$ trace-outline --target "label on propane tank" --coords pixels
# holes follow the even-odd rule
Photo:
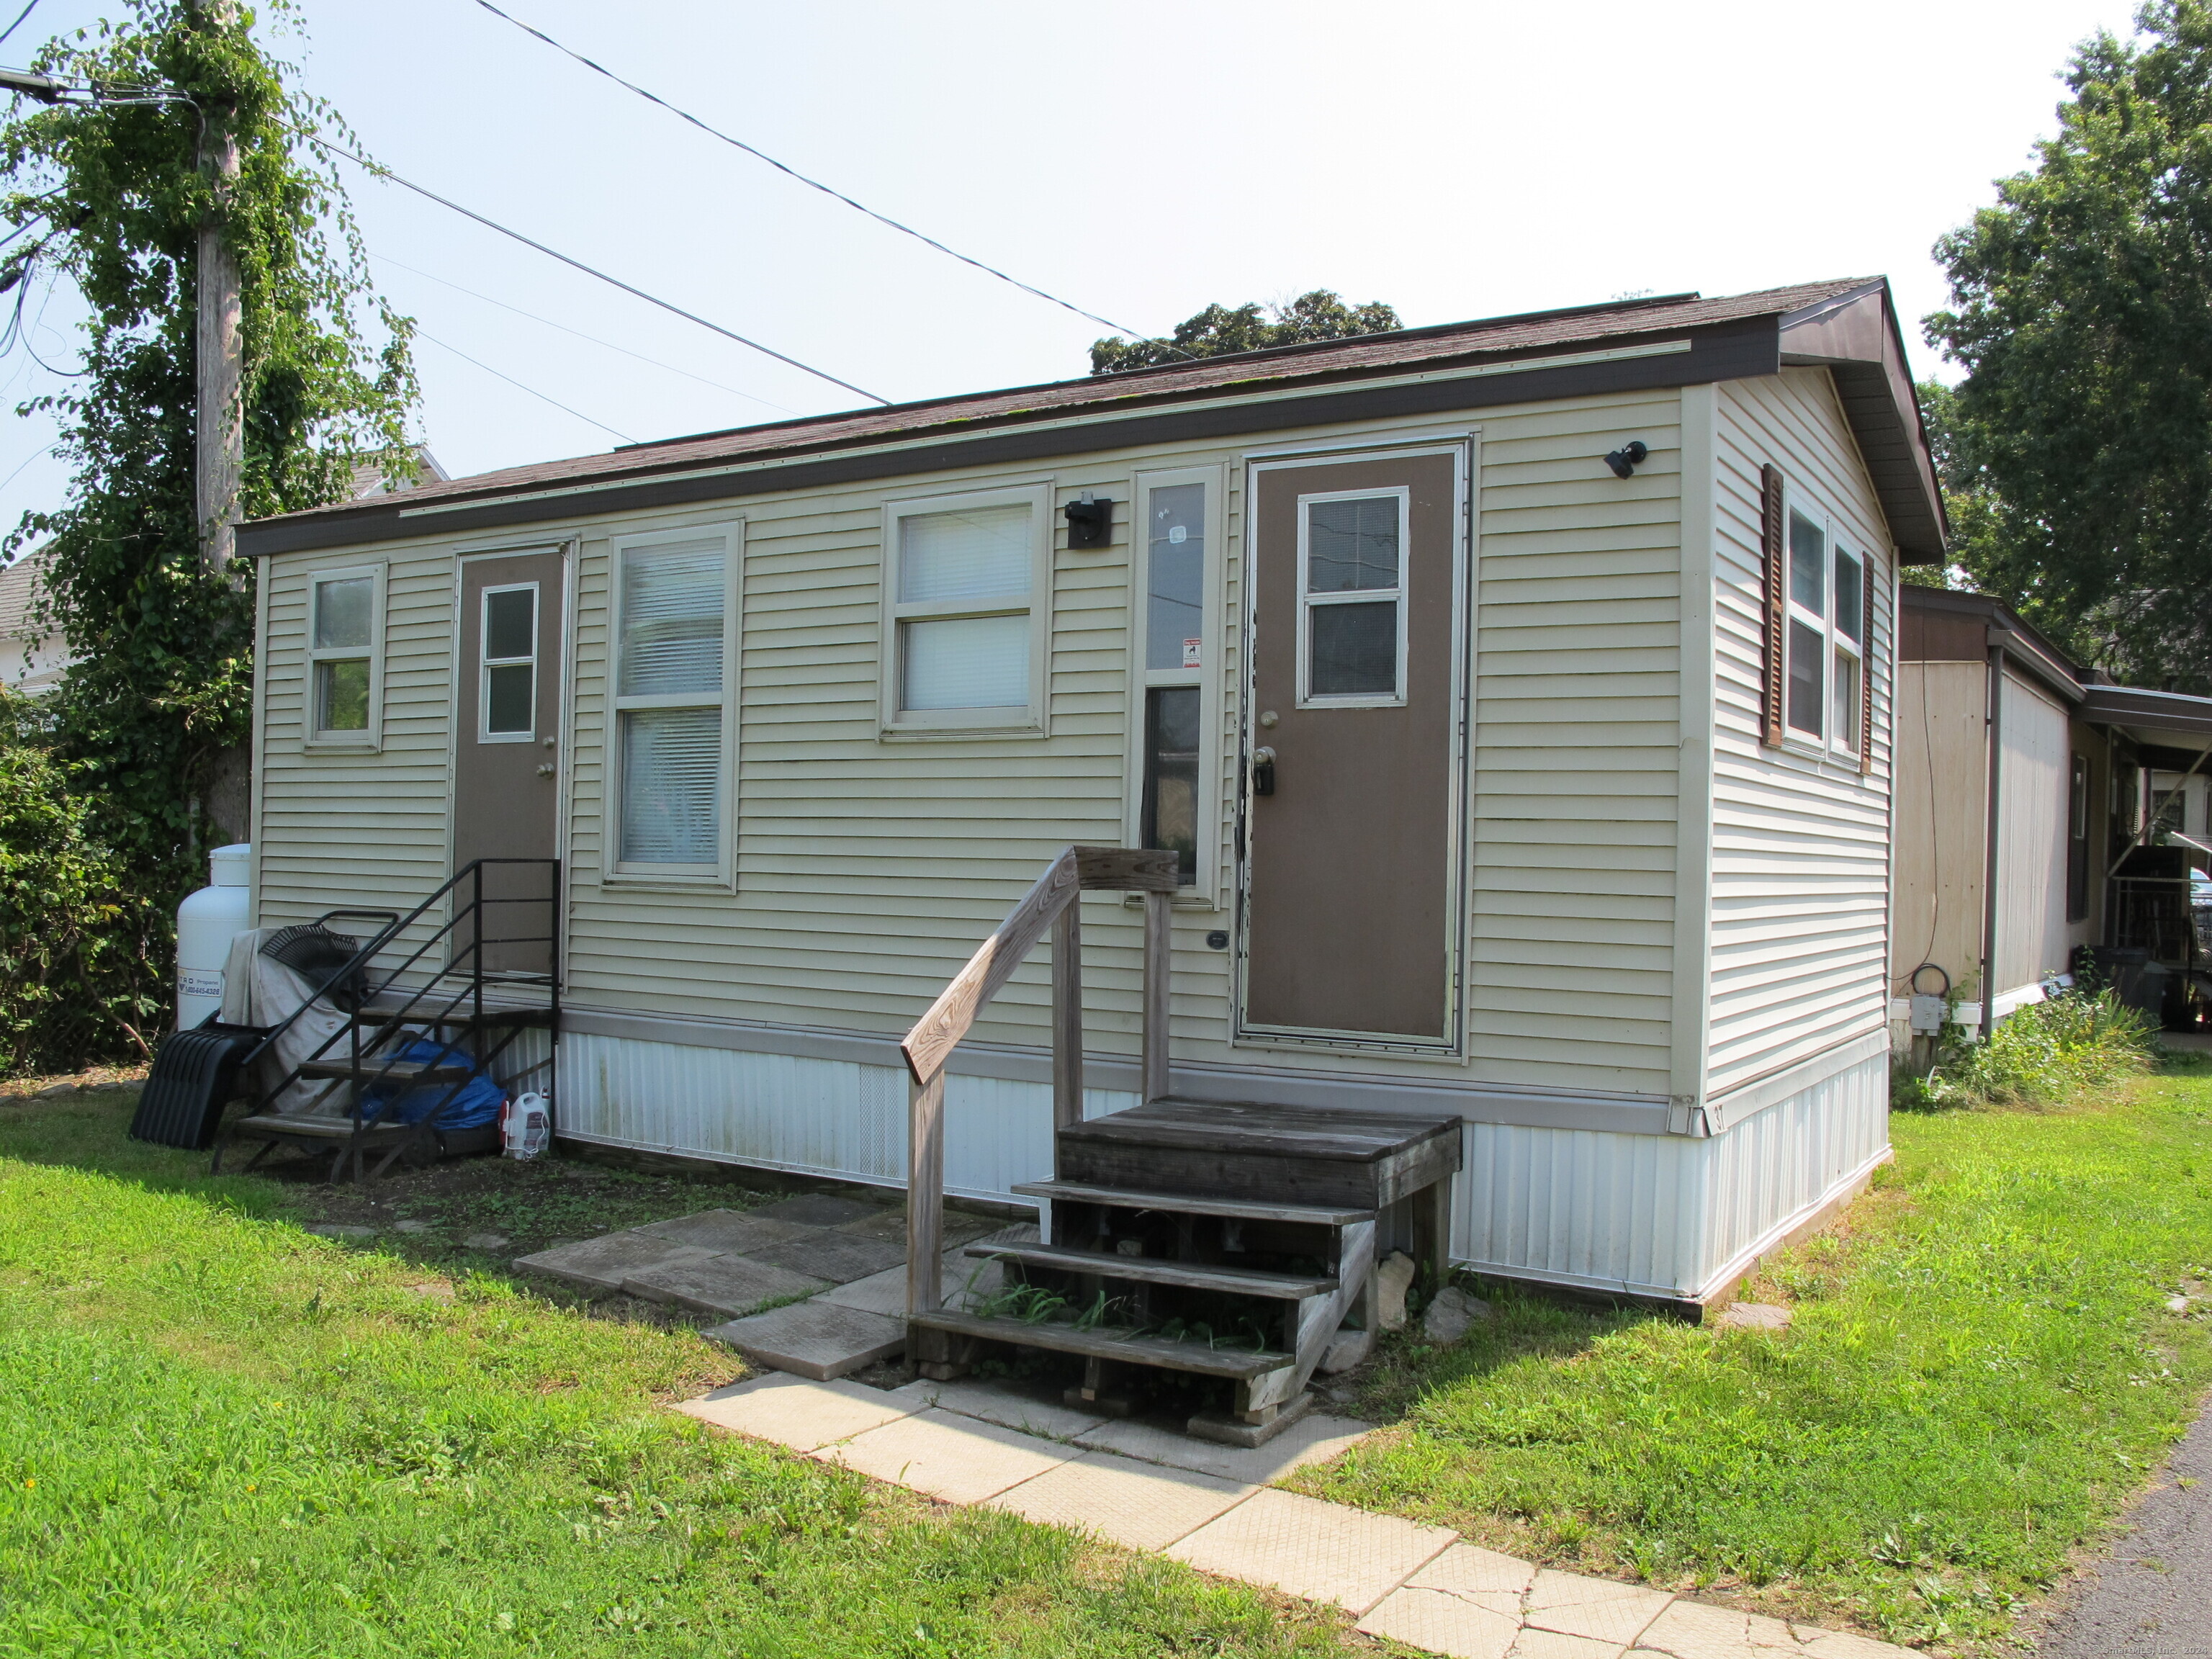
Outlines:
[[[182,969],[179,975],[179,988],[180,995],[220,999],[223,994],[225,984],[224,971]]]

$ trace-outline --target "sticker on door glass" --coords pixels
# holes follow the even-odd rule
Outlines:
[[[1197,638],[1185,638],[1182,643],[1182,667],[1194,668],[1201,666],[1201,640]]]

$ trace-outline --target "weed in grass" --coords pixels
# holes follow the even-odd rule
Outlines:
[[[1836,1228],[1773,1261],[1751,1288],[1758,1298],[1796,1304],[1787,1331],[1717,1330],[1632,1309],[1566,1304],[1498,1284],[1484,1288],[1496,1315],[1444,1350],[1403,1339],[1385,1344],[1358,1409],[1398,1425],[1293,1484],[1313,1494],[1455,1525],[1479,1543],[1571,1567],[1732,1595],[1761,1609],[1971,1652],[1993,1651],[2022,1605],[2065,1571],[2070,1551],[2105,1538],[2118,1510],[2190,1421],[2212,1376],[2212,1322],[2166,1311],[2175,1286],[2201,1279],[2212,1210],[2203,1136],[2212,1118],[2212,1076],[2179,1075],[2147,1081],[2085,1108],[1899,1115],[1891,1125],[1898,1157]]]
[[[1908,1110],[1988,1106],[2047,1107],[2101,1097],[2118,1085],[2148,1073],[2160,1056],[2156,1034],[2143,1016],[2107,990],[2066,993],[2021,1008],[1996,1024],[1990,1040],[1978,1043],[1950,1042],[1929,1078],[1900,1079],[1896,1103]]]

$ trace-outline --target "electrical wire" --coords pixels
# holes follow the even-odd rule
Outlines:
[[[635,444],[637,441],[628,434],[576,410],[474,357],[446,342],[419,329],[416,331],[420,337],[570,415],[615,436],[627,444]]]
[[[1139,331],[1093,313],[950,246],[859,202],[831,186],[806,175],[755,146],[720,130],[647,89],[626,79],[485,0],[475,0],[479,6],[596,73],[662,108],[710,136],[760,160],[797,181],[841,203],[887,227],[1021,290],[1135,340],[1147,337]],[[1171,346],[1178,356],[1192,356]]]
[[[40,0],[30,0],[21,12],[4,31],[0,31],[0,43],[3,43],[28,18]]]
[[[318,148],[352,161],[374,175],[388,180],[603,282],[732,340],[884,406],[890,406],[890,400],[683,308],[526,235],[398,175],[382,164],[371,161],[315,133],[302,131],[301,136]]]
[[[547,318],[410,265],[384,254],[371,252],[370,258],[538,323],[690,380],[793,416],[801,416],[799,411],[665,362]]]

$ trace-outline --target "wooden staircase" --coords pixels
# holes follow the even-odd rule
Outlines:
[[[909,1355],[922,1374],[943,1380],[962,1374],[995,1346],[1062,1353],[1083,1363],[1068,1401],[1109,1414],[1130,1413],[1169,1395],[1160,1372],[1218,1380],[1217,1400],[1188,1417],[1189,1432],[1235,1443],[1258,1444],[1305,1412],[1311,1375],[1340,1329],[1372,1329],[1380,1254],[1403,1246],[1442,1273],[1447,1236],[1444,1201],[1462,1155],[1458,1119],[1316,1108],[1195,1102],[1166,1094],[1166,900],[1174,879],[1174,854],[1070,848],[909,1036],[905,1049],[914,1073],[909,1202]],[[970,1247],[967,1254],[1001,1263],[1005,1285],[978,1308],[943,1307],[938,1275],[912,1270],[939,1259],[943,1064],[978,1009],[1049,925],[1054,928],[1054,1178],[1014,1186],[1048,1218],[1040,1243]],[[1147,901],[1144,1104],[1101,1119],[1082,1120],[1075,894],[1092,887],[1143,890]]]

